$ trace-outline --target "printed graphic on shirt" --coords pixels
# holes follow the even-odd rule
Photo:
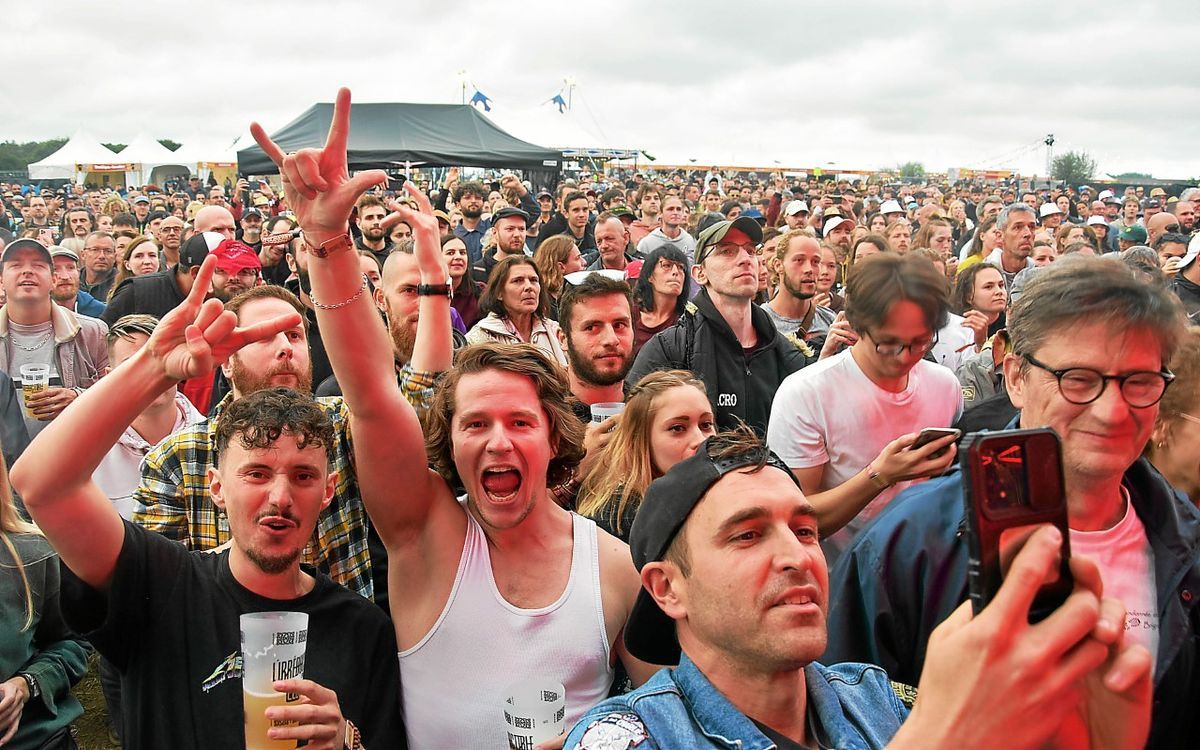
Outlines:
[[[1140,630],[1157,632],[1159,628],[1159,619],[1157,613],[1141,611],[1129,611],[1126,616],[1125,631]]]
[[[637,714],[630,712],[608,714],[594,721],[587,727],[579,743],[580,750],[627,750],[637,747],[647,740],[648,734],[642,721]]]
[[[239,650],[225,658],[222,662],[202,683],[202,691],[208,692],[228,679],[240,679],[242,675],[242,655]]]

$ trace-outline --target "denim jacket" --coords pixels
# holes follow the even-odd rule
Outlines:
[[[776,747],[753,722],[730,703],[684,653],[676,670],[662,669],[644,685],[630,693],[608,699],[587,712],[571,730],[563,747],[569,750],[594,750],[600,748],[628,748],[632,750],[671,750],[677,748],[713,748],[744,750],[768,750]],[[807,711],[821,746],[848,750],[885,747],[909,713],[892,689],[885,671],[872,665],[846,663],[828,667],[813,662],[804,668],[807,687]]]

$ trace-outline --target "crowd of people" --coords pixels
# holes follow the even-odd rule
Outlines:
[[[506,733],[503,707],[514,685],[549,680],[565,692],[561,734],[543,748],[842,747],[1182,748],[1200,740],[1200,338],[1199,187],[1174,195],[1089,188],[739,177],[725,174],[595,174],[540,191],[509,173],[490,185],[449,170],[443,181],[388,190],[383,171],[348,172],[349,92],[340,91],[326,147],[284,154],[256,124],[250,130],[280,171],[280,182],[113,191],[2,185],[0,348],[0,574],[6,579],[0,626],[0,747],[69,749],[82,708],[70,693],[95,652],[113,734],[124,748],[244,747],[239,614],[283,610],[309,614],[304,676],[274,682],[295,701],[265,710],[272,738],[323,749],[527,747]],[[973,613],[958,440],[963,432],[1050,426],[1061,436],[1069,535],[1040,527],[1017,554],[994,601]],[[1031,623],[1028,609],[1069,543],[1074,590],[1049,618]],[[924,428],[954,428],[932,441],[917,440]]]

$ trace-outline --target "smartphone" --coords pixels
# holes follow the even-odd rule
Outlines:
[[[955,440],[962,435],[960,430],[952,428],[923,428],[914,442],[908,450],[916,450],[921,448],[936,440],[950,436],[954,436]],[[929,458],[937,458],[943,456],[948,450],[949,446],[933,453]]]
[[[249,180],[248,183],[248,189],[251,191],[257,191],[261,189],[261,185],[259,180]]]
[[[1048,523],[1058,527],[1063,539],[1056,579],[1041,586],[1030,609],[1028,619],[1032,623],[1041,621],[1062,604],[1071,593],[1074,583],[1069,567],[1069,536],[1060,439],[1056,432],[1049,428],[970,433],[963,442],[964,499],[967,522],[969,592],[974,611],[977,616],[996,595],[1008,566],[1026,540],[1040,526]]]
[[[406,176],[402,175],[393,177],[389,175],[387,186],[387,190],[396,191],[402,191],[404,185],[407,180]]]

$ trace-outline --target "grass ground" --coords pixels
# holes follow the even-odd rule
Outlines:
[[[120,746],[110,741],[109,734],[107,712],[98,676],[96,656],[90,661],[88,674],[75,686],[73,692],[84,708],[84,714],[75,724],[78,734],[77,739],[80,750],[118,750]]]

